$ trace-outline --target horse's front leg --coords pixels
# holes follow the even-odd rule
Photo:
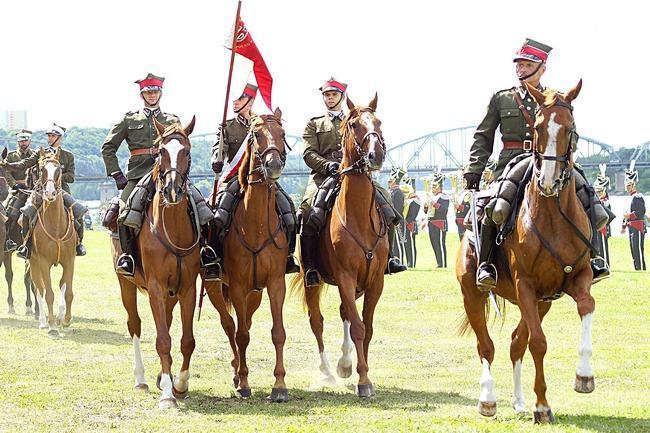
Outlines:
[[[248,323],[251,323],[247,316],[248,309],[247,306],[247,292],[246,287],[236,281],[230,281],[229,292],[230,297],[237,316],[237,325],[236,338],[238,357],[239,355],[237,377],[238,375],[238,385],[236,391],[236,395],[241,398],[247,398],[251,396],[251,390],[248,381],[248,369],[246,361],[246,352],[250,339]]]
[[[549,404],[546,398],[546,387],[544,372],[544,359],[547,349],[547,342],[541,326],[541,320],[539,312],[534,283],[530,280],[519,279],[517,287],[519,306],[523,318],[529,330],[528,346],[534,361],[536,371],[534,389],[537,398],[535,409],[533,414],[535,423],[553,423],[555,419]]]
[[[162,393],[159,399],[159,407],[162,409],[173,408],[177,407],[176,399],[173,394],[173,382],[171,374],[172,357],[171,356],[171,338],[169,332],[169,326],[167,318],[167,298],[164,287],[156,281],[150,281],[148,291],[150,304],[156,327],[157,336],[156,339],[156,349],[160,359],[161,365],[161,370],[159,384]]]
[[[365,327],[359,315],[356,304],[356,290],[357,282],[355,278],[349,275],[342,275],[339,279],[339,292],[345,311],[346,316],[350,321],[350,332],[352,340],[354,343],[357,355],[357,372],[359,375],[358,389],[357,390],[359,397],[371,397],[374,393],[374,388],[368,376],[368,367],[364,353]]]
[[[64,266],[62,275],[59,286],[60,286],[61,296],[59,303],[59,312],[58,321],[61,326],[65,327],[69,327],[71,322],[71,307],[74,296],[73,289],[74,260],[66,266]]]
[[[190,360],[195,347],[195,341],[193,333],[193,319],[196,302],[196,276],[179,294],[179,300],[181,312],[182,333],[181,344],[181,351],[183,358],[181,369],[178,376],[174,380],[173,392],[176,397],[183,399],[187,397],[189,385],[189,372]]]
[[[593,297],[590,293],[590,288],[592,281],[592,271],[588,268],[575,278],[574,282],[574,286],[566,292],[576,301],[578,311],[582,324],[582,337],[579,349],[579,359],[574,386],[575,391],[581,393],[590,393],[594,391],[595,385],[593,370],[591,365],[592,349],[592,338],[591,334],[592,326],[593,314],[595,310],[595,301]]]
[[[343,337],[341,348],[341,356],[338,361],[337,366],[337,373],[340,378],[349,378],[352,374],[352,353],[354,349],[354,344],[351,337],[350,329],[351,323],[347,316],[343,302],[340,305],[340,316],[342,321]]]
[[[8,307],[8,314],[15,314],[14,301],[12,290],[13,274],[11,259],[11,253],[5,251],[3,259],[3,263],[5,267],[5,278],[7,283],[8,293],[7,301]],[[28,293],[26,302],[30,299]],[[31,299],[29,305],[31,307]],[[28,306],[27,302],[25,306]],[[31,312],[27,313],[31,315]]]
[[[286,402],[288,399],[288,391],[284,380],[286,372],[284,367],[283,354],[284,346],[286,339],[286,334],[283,322],[283,306],[285,298],[286,290],[284,275],[280,277],[268,282],[268,292],[273,323],[271,333],[276,355],[275,367],[274,370],[275,382],[272,389],[270,400],[274,402]]]
[[[137,302],[137,287],[132,283],[123,278],[118,277],[118,281],[120,286],[122,303],[127,313],[127,327],[132,340],[134,359],[133,368],[133,372],[135,379],[134,389],[139,390],[148,391],[149,387],[146,382],[145,376],[145,372],[140,345],[141,333],[141,320],[139,316]]]
[[[39,305],[37,301],[37,291],[32,279],[28,260],[25,263],[24,278],[23,276],[25,286],[26,294],[26,315],[30,315],[33,314],[35,319],[38,320],[40,311],[39,310]],[[31,307],[32,303],[30,293],[34,295],[34,308],[32,311]]]

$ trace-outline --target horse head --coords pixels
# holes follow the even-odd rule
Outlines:
[[[156,178],[158,192],[162,194],[165,204],[170,205],[179,204],[187,192],[187,185],[188,177],[191,165],[191,143],[189,137],[193,130],[195,125],[195,116],[193,116],[189,124],[183,128],[179,122],[166,127],[154,119],[155,126],[158,132],[158,137],[156,141],[158,145],[159,155],[158,160],[153,173]]]
[[[355,106],[349,98],[347,98],[347,104],[350,111],[341,124],[342,138],[344,147],[343,164],[344,167],[356,166],[361,171],[374,170],[379,170],[384,162],[386,151],[385,144],[381,130],[381,122],[375,114],[378,97],[376,93],[374,97],[367,107]]]
[[[285,166],[287,154],[285,147],[287,146],[281,118],[283,112],[277,107],[272,115],[255,116],[251,118],[251,126],[249,132],[249,138],[246,144],[247,148],[239,174],[240,183],[243,187],[248,184],[265,181],[271,183],[278,180]],[[255,180],[255,173],[260,176]]]
[[[42,192],[44,200],[49,203],[53,202],[61,191],[62,183],[62,172],[61,165],[59,161],[60,153],[60,149],[58,148],[53,152],[47,152],[41,147],[39,150],[39,169],[40,173],[39,178],[39,182],[42,187]]]
[[[525,82],[525,84],[529,92],[538,103],[536,117],[533,149],[535,165],[535,175],[540,194],[547,197],[558,195],[570,178],[573,167],[573,152],[577,140],[571,102],[578,96],[582,85],[582,79],[577,85],[566,94],[555,92],[542,92]]]
[[[6,178],[6,168],[4,163],[6,163],[6,159],[8,152],[6,146],[0,155],[0,161],[2,161],[2,164],[0,164],[0,200],[5,200],[8,195],[9,190],[8,185]]]

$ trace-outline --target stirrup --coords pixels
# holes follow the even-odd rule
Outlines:
[[[317,269],[309,269],[305,271],[304,279],[304,283],[306,287],[316,287],[322,284],[321,276],[320,275]]]
[[[220,263],[216,263],[210,264],[206,266],[201,266],[203,273],[203,277],[204,281],[209,282],[214,282],[221,281],[222,272]]]
[[[17,246],[16,242],[11,239],[7,239],[5,245],[5,252],[12,252],[16,250]]]
[[[206,245],[201,248],[200,253],[200,259],[201,267],[206,268],[215,265],[219,265],[220,260],[214,249],[210,245]]]
[[[24,244],[22,245],[21,245],[17,248],[16,253],[17,257],[27,260],[30,256],[30,252],[28,247]]]
[[[592,284],[594,284],[600,281],[609,277],[610,275],[610,270],[608,265],[606,261],[602,257],[598,256],[598,257],[591,258],[590,263],[591,268],[593,273],[593,277]],[[603,266],[600,265],[602,262]]]
[[[498,278],[498,273],[495,265],[491,263],[486,262],[482,262],[477,268],[476,277],[476,286],[480,291],[487,292],[495,289],[497,284]],[[482,280],[479,280],[479,276],[480,272],[489,273],[491,269],[492,272]],[[490,280],[487,278],[490,277]]]
[[[122,254],[118,259],[116,266],[116,273],[126,276],[130,277],[134,276],[135,265],[133,256],[126,254]]]

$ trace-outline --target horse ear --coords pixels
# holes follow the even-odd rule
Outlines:
[[[188,138],[193,131],[195,126],[195,120],[196,122],[195,116],[194,114],[189,124],[185,126],[184,131],[184,132]]]
[[[545,95],[541,92],[538,89],[527,82],[523,82],[527,90],[536,101],[539,105],[543,105],[546,99]]]
[[[279,107],[276,107],[275,111],[274,112],[274,116],[281,120],[282,117],[282,113]]]
[[[45,152],[43,147],[41,146],[39,149],[39,158],[44,158],[45,156]]]
[[[353,110],[355,107],[354,103],[353,103],[349,97],[346,97],[346,102],[349,109],[349,110]]]
[[[165,129],[165,126],[160,123],[155,117],[153,117],[154,121],[154,124],[158,133],[158,136],[162,137],[162,135]]]
[[[580,79],[577,85],[566,94],[565,99],[568,103],[576,99],[579,94],[581,90],[582,84],[582,79]]]
[[[6,147],[5,147],[2,152],[1,156],[2,160],[6,159],[8,152]]]
[[[376,92],[374,97],[370,103],[369,104],[369,108],[374,112],[376,111],[378,96],[377,92]]]

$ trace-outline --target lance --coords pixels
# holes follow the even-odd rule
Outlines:
[[[224,131],[227,118],[228,103],[230,96],[231,83],[234,64],[238,27],[240,19],[240,15],[242,0],[238,0],[234,23],[231,47],[231,53],[225,98],[222,121],[219,127],[219,138],[217,158],[218,161],[224,161],[223,149]],[[218,182],[218,176],[215,176],[213,186],[210,205],[213,210],[216,205],[216,197]],[[205,281],[202,279],[200,294],[199,305],[198,320],[200,320],[203,301],[205,294]],[[208,229],[208,243],[212,240],[213,235],[212,225],[210,225]]]

